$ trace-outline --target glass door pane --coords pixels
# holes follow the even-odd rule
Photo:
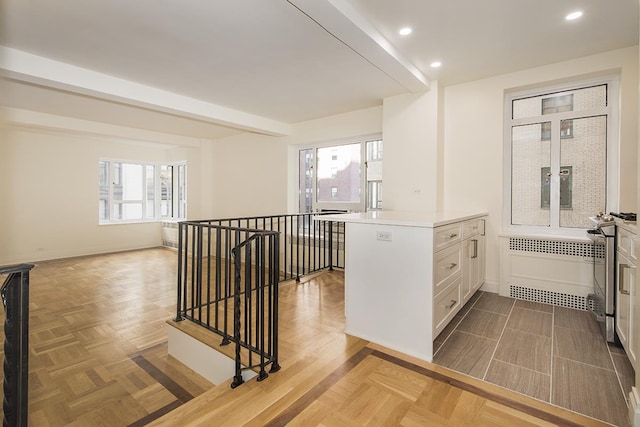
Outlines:
[[[543,128],[550,126],[549,122],[518,126],[512,126],[512,132],[511,153],[512,157],[511,186],[511,211],[512,225],[550,226],[550,212],[549,203],[545,203],[551,193],[551,177],[550,173],[551,159],[551,141],[543,138]]]
[[[160,168],[160,190],[161,194],[160,203],[160,213],[161,217],[173,217],[173,166],[169,165],[162,165]]]
[[[383,149],[383,141],[381,140],[366,141],[366,181],[367,185],[366,202],[366,210],[378,210],[382,209],[382,171]]]
[[[588,217],[593,216],[598,212],[606,210],[606,180],[607,170],[606,166],[607,126],[607,116],[595,116],[561,121],[561,127],[567,127],[570,121],[573,131],[572,137],[561,138],[560,155],[560,227],[587,228],[592,225]]]
[[[314,149],[304,149],[299,151],[299,213],[310,213],[313,209],[313,166],[314,162],[313,155]]]
[[[361,198],[360,190],[361,176],[361,143],[321,148],[317,149],[317,168],[316,172],[317,186],[317,202],[324,202],[360,203]]]

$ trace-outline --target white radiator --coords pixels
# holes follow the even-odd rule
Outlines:
[[[593,291],[593,244],[589,242],[546,238],[508,237],[504,236],[501,253],[501,273],[500,294],[520,299],[565,307],[575,309],[586,310],[588,306],[587,295]]]

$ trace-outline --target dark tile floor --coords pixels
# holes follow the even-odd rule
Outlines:
[[[627,396],[634,382],[634,371],[623,349],[606,344],[595,321],[588,312],[510,298],[487,292],[477,292],[434,342],[435,353],[434,362],[443,366],[594,418],[619,426],[629,426]]]

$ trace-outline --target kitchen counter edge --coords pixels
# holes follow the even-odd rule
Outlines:
[[[365,213],[352,213],[319,215],[314,217],[314,220],[327,220],[348,223],[356,223],[395,226],[432,228],[467,220],[487,216],[487,212],[478,211],[464,212],[451,211],[433,212],[384,211],[370,211]]]

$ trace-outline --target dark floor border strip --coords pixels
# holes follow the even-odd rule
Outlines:
[[[461,390],[471,393],[480,397],[519,411],[523,413],[560,426],[573,427],[582,427],[579,424],[541,409],[533,407],[524,403],[492,392],[480,387],[418,365],[380,351],[365,347],[351,357],[335,370],[331,374],[294,402],[279,415],[266,424],[265,427],[285,426],[327,391],[361,362],[370,355],[425,376],[450,385]]]
[[[138,354],[130,358],[141,368],[155,380],[159,383],[172,394],[181,402],[184,403],[194,398],[194,396],[150,362],[146,359],[142,355]]]
[[[166,414],[181,406],[184,403],[177,400],[155,411],[140,419],[135,422],[128,425],[128,427],[142,427],[156,420]]]
[[[194,398],[194,396],[163,372],[147,359],[143,356],[148,353],[154,353],[169,344],[165,341],[144,349],[139,352],[129,355],[129,358],[156,381],[178,399],[151,413],[129,425],[128,427],[139,427],[144,426],[179,407],[183,404]]]
[[[144,355],[148,353],[154,353],[159,350],[165,348],[167,348],[168,344],[168,341],[165,341],[158,343],[150,347],[148,347],[140,351],[140,352],[129,355],[130,359],[136,355]]]
[[[335,384],[347,374],[363,360],[368,356],[372,354],[374,350],[366,347],[359,351],[346,361],[323,380],[302,396],[295,401],[280,414],[265,425],[265,427],[269,427],[284,426],[294,419],[298,414],[304,410],[327,391]]]
[[[526,414],[537,418],[560,426],[575,427],[581,427],[581,424],[576,423],[541,409],[530,406],[525,403],[494,393],[483,388],[454,378],[447,375],[412,363],[377,350],[373,350],[372,355],[379,358],[402,367],[468,392],[483,398],[519,411]]]

